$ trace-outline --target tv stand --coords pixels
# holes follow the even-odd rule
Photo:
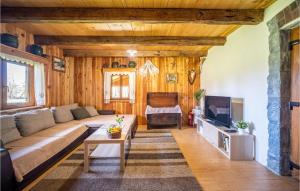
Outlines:
[[[229,129],[220,125],[215,125],[212,121],[202,118],[197,118],[197,132],[201,135],[211,144],[224,155],[231,160],[254,160],[254,136],[247,133],[243,134],[239,134],[238,132],[225,132]]]
[[[216,121],[211,120],[207,119],[206,120],[207,122],[218,127],[222,126],[222,124],[221,124]]]

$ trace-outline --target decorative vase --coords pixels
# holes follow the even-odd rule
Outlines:
[[[1,36],[1,43],[8,46],[15,48],[18,48],[18,38],[17,36],[6,33],[2,33]]]
[[[103,64],[103,68],[109,68],[109,64],[108,63],[104,63],[106,64]]]
[[[241,134],[245,134],[246,133],[246,129],[244,129],[238,128],[238,133]]]
[[[118,68],[119,66],[119,62],[114,61],[113,63],[112,61],[112,68]]]
[[[36,55],[41,56],[43,55],[43,50],[41,46],[34,44],[30,45],[28,45],[27,48],[27,52],[29,52]]]
[[[130,68],[135,68],[136,66],[136,62],[134,61],[129,61],[128,66]]]
[[[196,105],[195,107],[197,110],[201,110],[201,106],[200,105]]]

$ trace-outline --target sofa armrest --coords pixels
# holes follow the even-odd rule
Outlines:
[[[114,115],[115,114],[115,110],[98,110],[98,113],[101,115]]]
[[[8,191],[15,190],[16,182],[13,168],[12,161],[10,157],[10,155],[7,149],[3,147],[2,140],[0,149],[1,159],[0,157],[1,163],[1,190],[6,190]]]

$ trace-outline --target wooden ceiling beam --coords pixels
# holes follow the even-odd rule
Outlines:
[[[117,57],[127,57],[129,56],[126,50],[97,50],[77,49],[64,49],[63,52],[64,52],[64,56],[74,56],[83,57],[87,56],[94,57],[108,57],[112,56]],[[159,56],[168,57],[177,57],[181,56],[190,57],[203,57],[207,56],[207,51],[188,51],[180,50],[176,51],[172,50],[173,51],[138,51],[135,57],[155,57]]]
[[[8,23],[25,22],[36,23],[52,22],[57,23],[99,23],[126,22],[137,21],[155,23],[178,23],[187,22],[196,23],[217,24],[252,25],[260,23],[263,19],[264,13],[262,9],[197,9],[161,8],[93,8],[72,8],[50,7],[40,7],[36,8],[32,7],[1,7],[1,23]]]
[[[45,45],[86,45],[109,44],[130,44],[153,45],[169,45],[174,46],[172,45],[197,46],[215,46],[224,45],[226,41],[226,37],[189,37],[183,36],[185,37],[177,36],[51,36],[35,35],[34,38],[36,44]]]

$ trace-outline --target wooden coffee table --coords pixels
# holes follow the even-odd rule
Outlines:
[[[89,165],[90,159],[101,158],[113,157],[117,157],[120,158],[120,171],[124,171],[125,167],[125,145],[127,140],[129,149],[131,145],[131,127],[126,126],[122,128],[122,133],[121,138],[117,139],[110,139],[107,134],[107,128],[112,125],[108,124],[103,127],[102,127],[97,130],[84,140],[84,171],[87,172],[89,171]],[[97,145],[96,149],[92,152],[90,152],[90,146],[92,145]]]

